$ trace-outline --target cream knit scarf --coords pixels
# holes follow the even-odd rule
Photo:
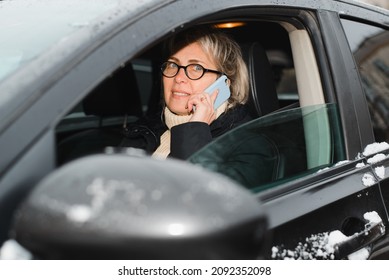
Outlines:
[[[165,106],[164,112],[165,124],[167,125],[168,129],[168,130],[163,133],[160,138],[160,145],[153,154],[153,157],[164,159],[166,159],[169,154],[170,154],[171,136],[170,129],[174,126],[188,122],[191,117],[191,115],[187,115],[183,116],[181,115],[177,115],[172,112],[166,107]],[[226,110],[228,102],[226,100],[216,111],[216,118],[217,118]]]

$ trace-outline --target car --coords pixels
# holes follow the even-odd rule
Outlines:
[[[106,0],[2,0],[0,4],[0,178],[0,241],[3,253],[11,242],[17,242],[32,259],[381,259],[389,259],[389,144],[389,11],[352,0],[221,0],[217,1],[151,0],[140,1]],[[250,75],[250,105],[253,120],[230,131],[203,148],[186,160],[152,158],[140,146],[124,144],[142,135],[154,136],[138,120],[158,114],[160,97],[160,68],[164,42],[171,36],[197,25],[212,25],[233,37],[241,47]],[[244,164],[239,160],[243,154],[251,160]]]

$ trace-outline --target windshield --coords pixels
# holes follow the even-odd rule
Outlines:
[[[105,12],[113,8],[118,4],[119,0],[22,0],[5,0],[0,2],[0,81],[15,70],[41,54],[52,45],[66,38],[66,36],[78,29],[89,24],[93,20]]]

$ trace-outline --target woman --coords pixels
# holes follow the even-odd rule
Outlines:
[[[152,155],[161,158],[171,157],[185,159],[218,136],[251,119],[244,104],[247,102],[249,85],[247,67],[242,57],[239,45],[224,33],[211,28],[193,28],[177,35],[168,42],[169,55],[161,69],[163,77],[163,93],[165,106],[163,112],[164,121],[168,129],[161,135],[159,148]],[[218,94],[217,90],[209,94],[203,91],[216,80],[223,74],[227,76],[231,94],[230,98],[214,110],[214,103]]]

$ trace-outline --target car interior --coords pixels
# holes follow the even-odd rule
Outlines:
[[[316,114],[306,121],[298,108],[313,106],[326,105],[318,67],[308,31],[300,26],[298,27],[286,21],[258,21],[241,19],[234,21],[219,21],[209,23],[226,32],[240,44],[243,56],[249,70],[250,86],[250,95],[248,105],[251,114],[255,121],[272,114],[277,116],[277,129],[267,123],[267,130],[283,135],[282,139],[286,139],[291,135],[295,135],[294,149],[281,142],[280,137],[273,141],[277,148],[278,163],[277,174],[265,180],[261,179],[248,183],[244,180],[240,182],[249,188],[254,189],[263,183],[269,183],[299,174],[307,169],[317,171],[319,167],[327,166],[342,158],[341,147],[334,143],[340,132],[333,130],[335,117],[329,117],[328,113]],[[143,118],[161,117],[161,80],[160,67],[163,54],[163,40],[119,67],[91,92],[61,120],[56,129],[57,153],[57,162],[59,166],[83,156],[104,152],[106,147],[126,148],[129,138],[133,139],[131,147],[143,149],[136,140],[137,136],[154,138],[153,132],[138,122]],[[236,174],[229,174],[221,169],[210,168],[209,159],[204,161],[204,156],[209,157],[209,152],[205,152],[196,158],[201,159],[193,162],[227,175],[236,179]],[[282,112],[293,112],[295,125],[291,126],[287,120],[281,127],[278,120],[287,119]],[[302,158],[296,168],[291,168],[296,157]],[[321,135],[319,140],[311,135]],[[258,134],[265,134],[264,129]],[[259,169],[256,162],[254,168]],[[263,125],[261,120],[258,125]]]

